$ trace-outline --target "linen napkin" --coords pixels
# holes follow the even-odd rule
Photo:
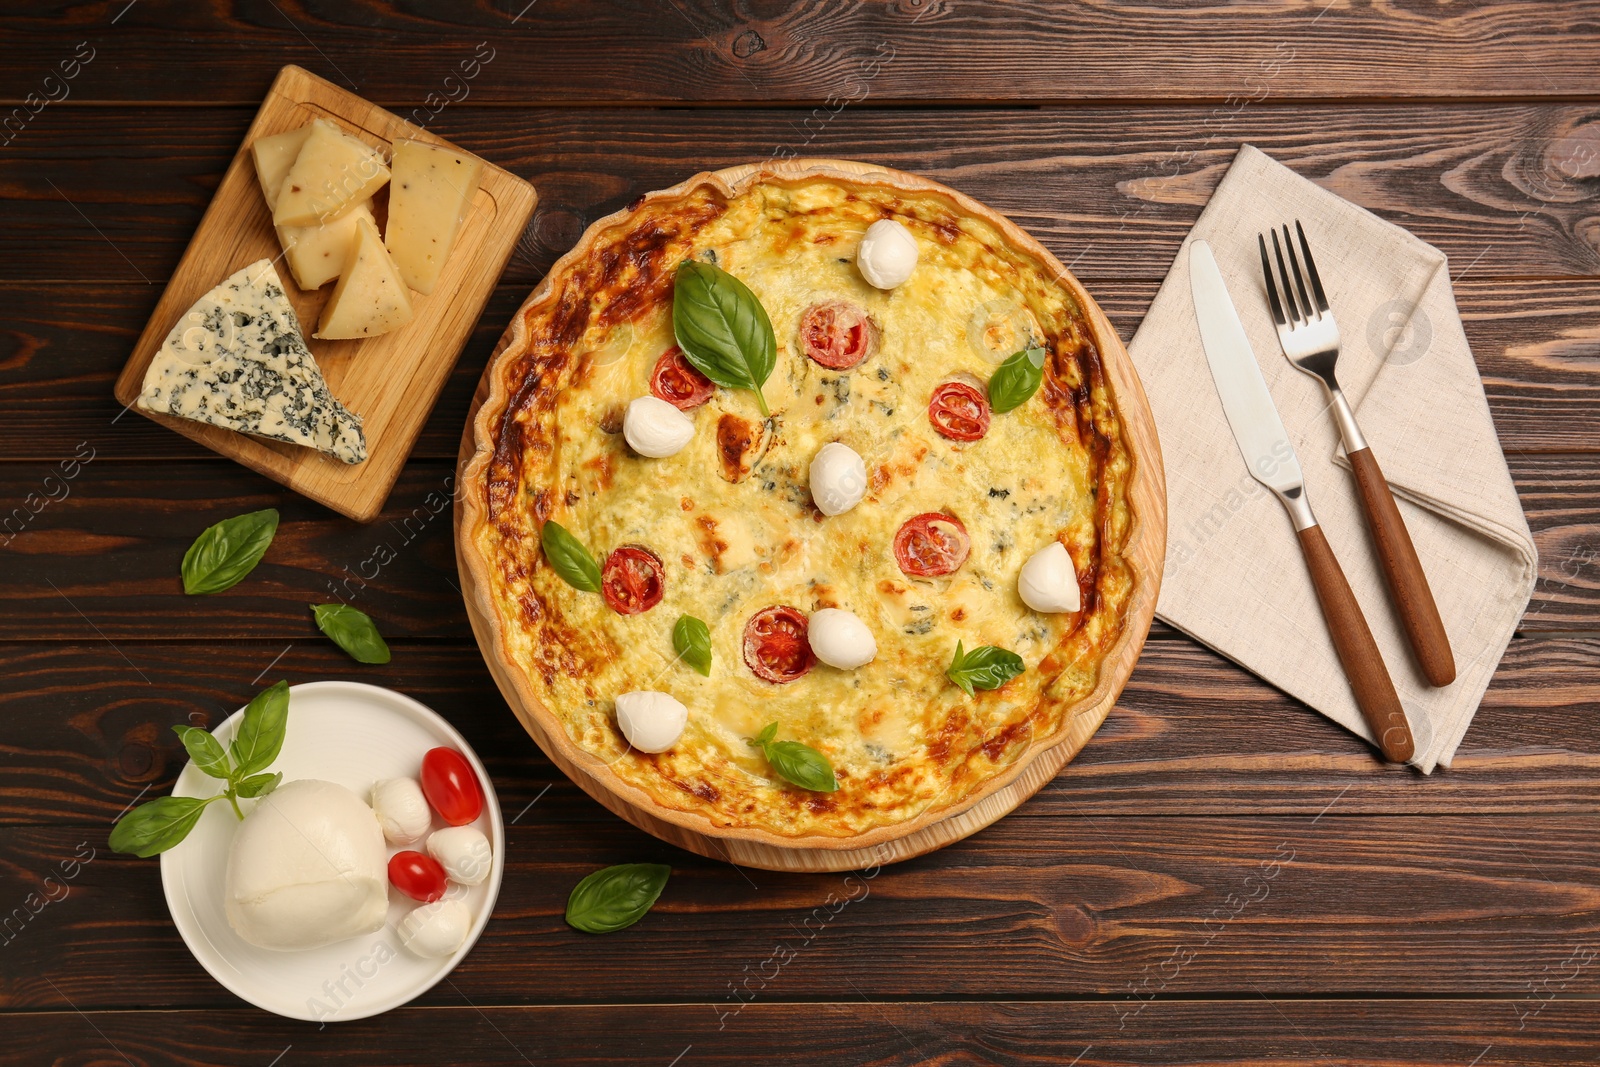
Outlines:
[[[1154,411],[1167,477],[1170,539],[1157,616],[1370,741],[1327,629],[1290,521],[1275,497],[1251,478],[1230,432],[1201,345],[1190,288],[1188,240],[1209,241],[1305,473],[1308,498],[1367,618],[1410,720],[1421,771],[1450,763],[1532,594],[1537,553],[1496,435],[1477,369],[1456,309],[1445,255],[1421,240],[1297,175],[1250,145],[1244,145],[1186,240],[1130,346]],[[1418,668],[1393,606],[1322,388],[1283,357],[1270,315],[1257,247],[1257,234],[1299,219],[1304,227],[1343,340],[1337,373],[1376,458],[1391,486],[1436,598],[1456,658],[1457,680],[1434,690]]]

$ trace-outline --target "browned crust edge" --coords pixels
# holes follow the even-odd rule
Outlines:
[[[573,249],[560,258],[516,313],[488,362],[473,400],[458,459],[455,514],[457,563],[475,638],[503,695],[541,749],[583,789],[609,809],[659,836],[658,821],[710,840],[716,855],[718,840],[789,850],[855,851],[888,844],[964,813],[1015,782],[1033,763],[1077,739],[1071,751],[1056,754],[1058,768],[1070,760],[1105,719],[1130,676],[1149,631],[1160,586],[1166,538],[1165,480],[1158,439],[1143,387],[1122,342],[1095,300],[1050,252],[1009,219],[973,199],[929,179],[879,166],[824,158],[798,158],[700,173],[668,189],[653,192],[591,225]],[[911,819],[848,836],[784,836],[760,829],[717,825],[703,813],[665,807],[643,789],[620,778],[602,761],[571,741],[558,718],[541,703],[511,659],[489,579],[489,562],[477,548],[477,533],[488,519],[484,495],[475,491],[495,453],[494,425],[510,399],[496,372],[507,352],[520,353],[525,344],[527,312],[550,296],[554,280],[588,255],[601,234],[623,224],[643,206],[678,199],[705,184],[730,198],[762,180],[796,181],[812,176],[944,198],[963,214],[982,218],[1072,293],[1090,323],[1130,455],[1131,469],[1127,492],[1131,524],[1122,554],[1135,578],[1120,635],[1104,652],[1096,687],[1051,735],[1037,739],[1005,769],[951,805],[927,810]],[[1014,801],[1019,804],[1050,779],[1044,778]],[[1078,724],[1088,718],[1094,728],[1086,731]],[[980,827],[965,827],[952,841]]]

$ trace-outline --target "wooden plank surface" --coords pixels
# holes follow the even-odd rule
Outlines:
[[[1540,104],[1337,107],[1267,103],[1226,110],[1197,106],[1138,108],[902,110],[855,106],[816,115],[811,109],[550,110],[491,108],[469,102],[444,110],[429,129],[536,184],[542,202],[504,280],[532,285],[590,222],[699,171],[788,153],[861,159],[919,173],[968,193],[1012,217],[1084,279],[1161,277],[1241,142],[1252,143],[1324,186],[1414,232],[1452,256],[1456,276],[1592,276],[1600,272],[1593,217],[1600,194],[1600,121],[1589,106]],[[0,189],[14,191],[0,206],[0,281],[143,282],[169,276],[253,114],[245,108],[186,107],[179,123],[162,110],[74,105],[45,110],[0,153]]]
[[[1019,816],[1317,815],[1337,795],[1340,813],[1382,815],[1600,813],[1600,747],[1588,729],[1600,712],[1600,636],[1539,636],[1514,640],[1452,767],[1425,778],[1409,770],[1384,769],[1364,746],[1339,727],[1212,653],[1169,631],[1151,640],[1112,716],[1069,768],[1019,811]],[[268,681],[339,678],[385,685],[421,700],[457,725],[486,762],[508,819],[537,800],[541,821],[614,821],[548,763],[514,719],[483,667],[474,644],[394,640],[395,657],[387,667],[357,666],[308,624],[293,642],[132,642],[0,644],[0,660],[9,666],[0,695],[0,749],[18,764],[0,781],[0,826],[106,825],[139,796],[166,793],[186,760],[171,725],[215,725]]]
[[[189,459],[137,464],[92,457],[66,480],[57,464],[0,464],[0,500],[14,501],[10,514],[0,514],[0,596],[11,611],[0,615],[0,640],[83,640],[95,633],[107,640],[297,639],[310,632],[309,601],[351,600],[380,621],[389,637],[471,638],[458,586],[450,526],[455,467],[445,460],[411,461],[377,522],[367,526],[351,524],[233,464]],[[1526,632],[1595,628],[1600,617],[1600,473],[1590,456],[1512,452],[1507,458],[1540,553],[1540,581],[1521,628]],[[270,552],[246,582],[220,594],[191,598],[183,594],[177,570],[184,551],[203,528],[232,514],[275,506],[283,516]]]
[[[806,942],[768,989],[781,1000],[826,1000],[853,986],[869,999],[1010,996],[1124,997],[1134,990],[1186,997],[1251,994],[1254,987],[1284,994],[1521,995],[1523,982],[1600,937],[1600,855],[1592,846],[1594,815],[1530,815],[1509,826],[1499,816],[1341,816],[1333,794],[1323,816],[1063,817],[1004,819],[970,839],[924,857],[854,873],[808,874],[742,871],[683,852],[615,819],[586,823],[548,820],[537,805],[507,830],[507,870],[492,920],[493,932],[423,1004],[591,1003],[721,1001],[785,939]],[[155,864],[105,851],[101,824],[0,829],[0,862],[35,887],[75,855],[81,866],[6,942],[0,1001],[6,1009],[226,1007],[236,1002],[191,957],[171,925]],[[588,937],[566,927],[562,915],[570,887],[599,865],[634,861],[670,863],[674,876],[649,916],[624,937]],[[1600,994],[1600,968],[1584,963],[1561,992],[1582,997]],[[1187,948],[1194,953],[1175,974],[1160,969]],[[125,981],[126,960],[140,960],[138,985]],[[70,950],[73,966],[52,966]]]
[[[185,8],[180,33],[165,7],[117,0],[76,10],[67,30],[56,5],[34,0],[10,13],[7,72],[0,96],[19,100],[84,37],[98,53],[76,82],[84,99],[177,102],[199,99],[255,101],[280,62],[296,61],[373,99],[426,105],[428,93],[500,102],[851,100],[944,102],[998,98],[1029,102],[1248,98],[1590,96],[1599,49],[1591,0],[1512,0],[1445,7],[1292,0],[1175,9],[1129,0],[1092,4],[1056,4],[1043,0],[925,0],[800,4],[729,4],[711,0],[505,0],[419,9],[318,0]],[[496,53],[464,87],[446,82],[484,40]]]
[[[141,460],[204,459],[210,454],[146,420],[124,416],[110,391],[117,369],[148,313],[153,294],[142,284],[100,285],[68,306],[56,302],[57,285],[0,284],[0,420],[0,459],[50,465],[89,441],[100,458]],[[1600,279],[1529,280],[1469,277],[1456,285],[1457,298],[1504,448],[1518,452],[1600,452],[1600,328],[1592,319],[1600,300]],[[455,456],[470,400],[487,357],[528,290],[517,282],[498,286],[412,452],[417,458],[444,459]],[[1157,281],[1100,280],[1091,289],[1125,340],[1131,337],[1156,291]]]
[[[1133,0],[844,0],[815,5],[717,0],[493,0],[421,6],[303,0],[210,5],[23,1],[0,25],[0,598],[0,1063],[188,1064],[694,1063],[1547,1065],[1592,1061],[1600,1040],[1600,729],[1600,116],[1600,0],[1384,4],[1287,0],[1198,8]],[[1452,768],[1427,777],[1382,766],[1346,732],[1159,623],[1119,705],[1077,761],[1013,816],[947,851],[873,874],[867,895],[832,913],[843,878],[743,872],[668,848],[605,813],[558,773],[514,723],[466,633],[448,531],[451,463],[473,385],[510,312],[589,222],[699,169],[799,152],[868,159],[932,176],[1011,214],[1084,279],[1127,339],[1173,255],[1242,141],[1445,250],[1486,391],[1542,556],[1536,596]],[[296,61],[537,184],[542,199],[379,524],[362,529],[119,409],[108,390],[279,66]],[[419,697],[457,724],[486,759],[512,827],[505,889],[485,939],[458,971],[411,1009],[320,1031],[247,1008],[205,976],[172,931],[153,864],[107,853],[109,822],[131,802],[166,792],[182,763],[171,724],[215,721],[275,676],[371,680]],[[268,560],[243,586],[213,598],[183,598],[176,563],[195,531],[224,515],[277,504],[286,519]],[[560,921],[566,889],[601,863],[658,858],[677,870],[657,910],[625,935],[584,938]],[[357,666],[314,631],[306,604],[341,592],[380,620],[396,651],[386,667]],[[45,879],[82,848],[95,854],[58,900]],[[774,973],[775,945],[799,947]]]
[[[164,1013],[94,1013],[92,1028],[72,1012],[15,1015],[17,1062],[44,1062],[61,1047],[81,1048],[98,1063],[140,1062],[183,1065],[265,1063],[275,1054],[305,1056],[336,1067],[407,1067],[436,1063],[432,1049],[448,1047],[459,1060],[486,1067],[525,1067],[529,1064],[669,1064],[761,1065],[808,1067],[825,1062],[894,1067],[948,1064],[971,1067],[1304,1067],[1308,1062],[1328,1067],[1461,1067],[1474,1061],[1492,1067],[1552,1067],[1571,1064],[1572,1050],[1591,1047],[1600,1033],[1600,1005],[1565,999],[1540,1006],[1539,995],[1487,1009],[1479,1000],[1295,1000],[1257,996],[1235,1000],[1148,1003],[1134,1016],[1138,1003],[1070,1001],[885,1002],[866,999],[844,986],[824,1001],[802,1004],[752,1002],[721,1029],[715,1004],[506,1007],[479,1007],[460,997],[447,1006],[403,1009],[369,1022],[341,1024],[323,1032],[240,1008],[187,1015],[180,1025]]]

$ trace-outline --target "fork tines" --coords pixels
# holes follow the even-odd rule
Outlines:
[[[1278,287],[1268,256],[1264,235],[1258,234],[1258,243],[1269,300],[1276,324],[1280,326],[1304,324],[1329,312],[1329,306],[1301,223],[1296,219],[1295,229],[1299,239],[1301,256],[1297,257],[1287,224],[1282,227],[1284,241],[1280,247],[1277,229],[1272,231],[1273,250],[1283,289],[1281,302]],[[1305,278],[1309,275],[1310,290],[1309,295]],[[1301,267],[1300,258],[1305,262],[1305,273]],[[1285,247],[1288,254],[1287,266],[1284,255]],[[1294,285],[1290,283],[1291,267]]]

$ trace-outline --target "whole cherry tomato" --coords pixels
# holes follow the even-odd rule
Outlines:
[[[388,862],[388,879],[399,891],[415,900],[426,903],[437,901],[444,896],[447,886],[447,875],[441,864],[430,856],[411,850],[397,852]]]
[[[460,753],[450,748],[439,747],[429,750],[424,756],[420,777],[421,786],[427,800],[437,813],[450,825],[460,826],[474,821],[483,809],[483,792],[472,767]]]

